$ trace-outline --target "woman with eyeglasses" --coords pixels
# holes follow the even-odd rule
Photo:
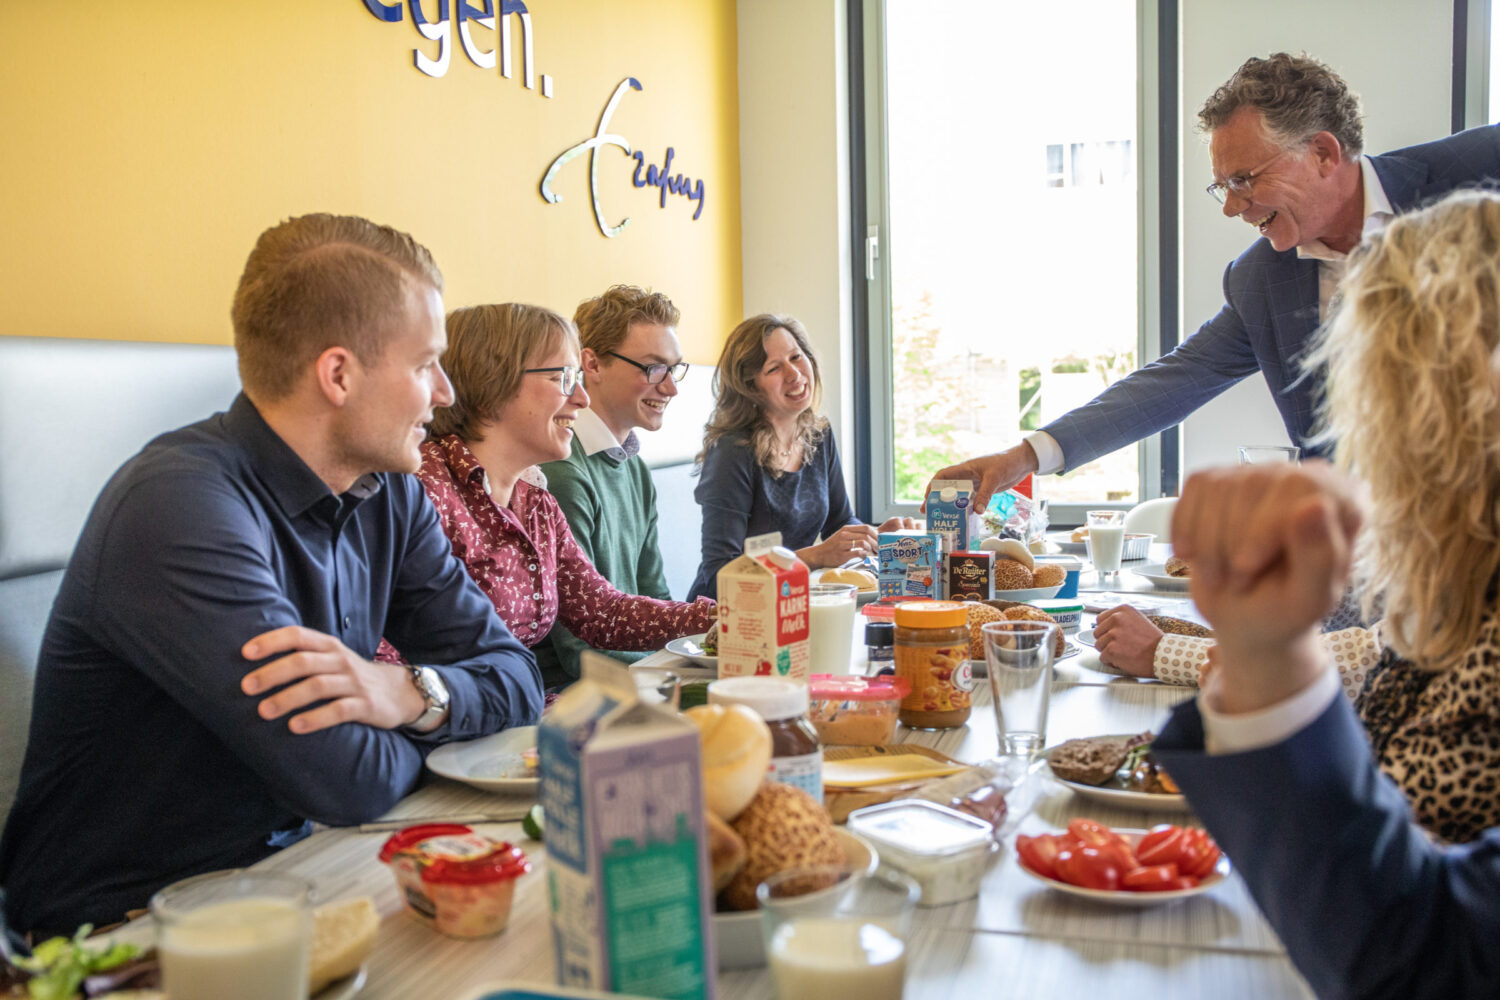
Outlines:
[[[522,477],[530,467],[569,455],[575,416],[590,403],[580,374],[578,339],[569,321],[542,307],[509,303],[457,309],[447,317],[448,346],[440,361],[453,384],[455,403],[435,413],[418,475],[457,554],[515,636],[530,647],[539,644],[558,621],[590,645],[605,650],[656,650],[673,638],[706,631],[716,619],[713,601],[683,603],[621,593],[600,575],[578,545],[554,497]],[[394,659],[396,652],[383,645],[383,656]],[[547,678],[551,685],[567,678]]]
[[[793,317],[764,314],[747,319],[732,331],[721,354],[713,382],[716,403],[706,428],[704,449],[698,457],[701,478],[694,494],[703,511],[701,563],[689,596],[716,596],[716,573],[725,564],[742,553],[745,538],[776,531],[810,568],[830,567],[876,553],[878,529],[856,520],[847,494],[836,445],[827,420],[818,410],[821,396],[820,373],[804,327]],[[911,518],[890,518],[878,530],[916,526]]]

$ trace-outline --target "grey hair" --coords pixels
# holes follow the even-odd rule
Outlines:
[[[1249,106],[1262,114],[1270,140],[1286,149],[1303,145],[1319,132],[1330,132],[1339,142],[1346,156],[1353,159],[1363,151],[1363,126],[1360,99],[1329,66],[1305,54],[1276,53],[1267,58],[1251,57],[1205,101],[1198,114],[1200,132],[1211,133],[1222,127],[1239,110]]]

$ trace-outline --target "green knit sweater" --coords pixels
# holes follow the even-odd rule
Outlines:
[[[670,600],[658,543],[656,490],[645,462],[638,455],[619,462],[602,451],[585,456],[581,443],[575,437],[569,458],[541,467],[577,541],[600,573],[622,592]],[[549,689],[569,684],[579,676],[579,653],[589,647],[559,622],[544,641],[534,648],[545,686]],[[611,657],[632,663],[648,654],[640,652],[607,651]]]

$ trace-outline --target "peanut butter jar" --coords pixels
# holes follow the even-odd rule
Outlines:
[[[965,724],[970,716],[973,679],[969,656],[969,634],[966,608],[957,602],[924,601],[899,604],[895,611],[895,674],[910,683],[910,692],[901,700],[899,722],[913,729],[936,730],[956,728]]]

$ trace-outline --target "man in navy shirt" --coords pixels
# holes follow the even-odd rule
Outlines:
[[[341,826],[375,818],[413,789],[432,746],[536,721],[543,704],[533,656],[512,637],[456,559],[415,477],[425,423],[454,397],[438,360],[446,344],[441,277],[427,250],[402,233],[356,218],[315,215],[291,220],[262,234],[239,282],[232,313],[243,391],[227,412],[157,438],[112,477],[89,517],[53,608],[39,659],[29,740],[17,798],[0,843],[0,872],[13,928],[69,934],[78,923],[117,921],[165,884],[200,872],[250,864],[306,834],[312,821]],[[372,662],[384,634],[416,668]]]

